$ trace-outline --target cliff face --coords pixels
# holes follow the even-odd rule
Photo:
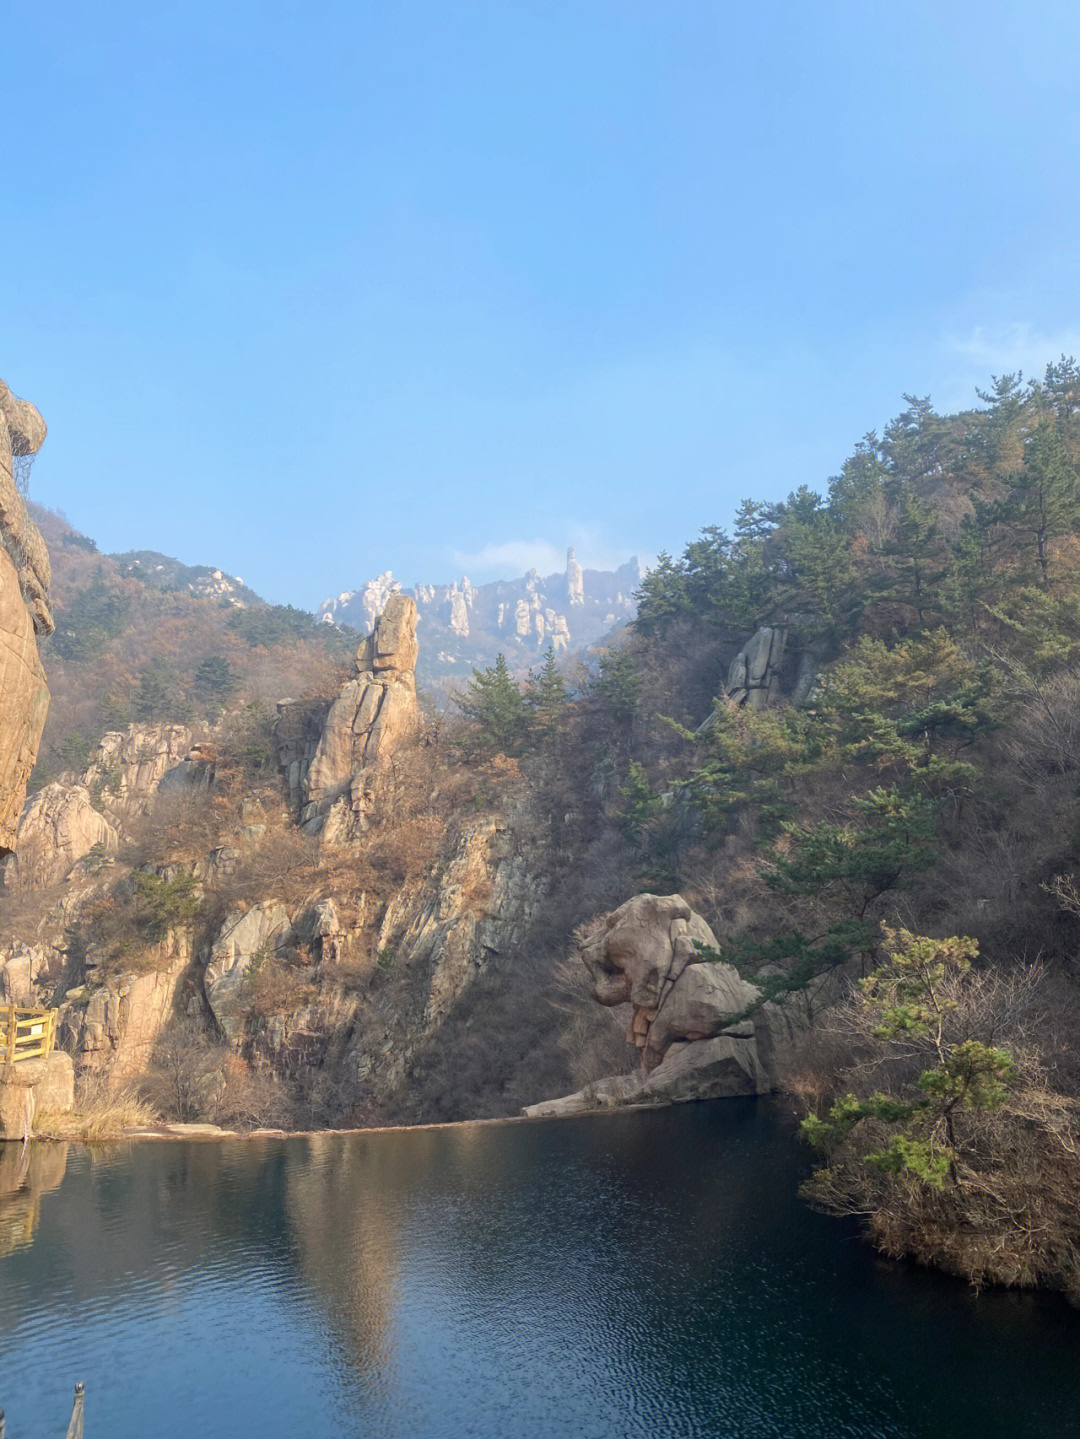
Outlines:
[[[36,453],[46,436],[44,421],[33,406],[14,397],[6,385],[0,382],[0,858],[13,849],[18,818],[25,798],[27,782],[36,758],[50,699],[37,649],[36,635],[52,633],[53,623],[49,605],[51,570],[43,540],[28,515],[16,483],[15,467]]]
[[[18,858],[7,865],[8,939],[0,945],[0,995],[60,1006],[62,1040],[80,1072],[116,1085],[156,1083],[169,1104],[183,1091],[184,1117],[339,1122],[351,1116],[431,1118],[431,1104],[448,1106],[451,1118],[469,1115],[470,1057],[457,1096],[413,1096],[414,1066],[442,1048],[444,1028],[469,1022],[480,989],[522,955],[545,888],[546,859],[511,782],[499,804],[460,805],[451,789],[469,777],[428,735],[415,691],[416,605],[395,593],[357,653],[354,674],[331,701],[282,702],[272,736],[234,733],[235,716],[214,729],[165,723],[134,726],[104,735],[83,770],[66,772],[36,793],[22,815]],[[498,1035],[481,1019],[484,1070],[499,1063]],[[278,761],[272,770],[243,768],[256,742]]]

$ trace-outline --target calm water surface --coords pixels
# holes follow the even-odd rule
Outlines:
[[[1080,1316],[1052,1298],[974,1293],[958,1282],[881,1261],[842,1223],[810,1214],[795,1197],[802,1152],[765,1103],[733,1102],[522,1126],[245,1142],[142,1144],[107,1150],[35,1148],[23,1174],[13,1145],[0,1156],[0,1404],[8,1413],[8,1439],[58,1439],[66,1423],[74,1379],[87,1383],[87,1439],[391,1436],[497,1439],[612,1439],[616,1436],[865,1436],[958,1439],[1065,1439],[1080,1434]]]

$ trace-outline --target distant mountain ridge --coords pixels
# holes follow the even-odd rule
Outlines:
[[[472,667],[490,664],[501,651],[513,669],[528,666],[551,644],[556,653],[573,653],[602,639],[615,628],[632,620],[636,612],[636,594],[644,575],[637,556],[613,570],[584,569],[571,546],[565,570],[542,578],[534,568],[517,580],[498,580],[474,586],[466,576],[447,585],[419,584],[404,591],[416,601],[420,622],[420,677],[432,680],[467,673]],[[347,625],[365,633],[370,630],[390,594],[404,590],[388,570],[357,588],[321,602],[318,617],[328,624]]]

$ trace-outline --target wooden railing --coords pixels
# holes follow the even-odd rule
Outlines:
[[[18,1061],[45,1058],[50,1054],[55,1040],[57,1011],[41,1008],[12,1006],[0,1006],[0,1063],[12,1064]]]

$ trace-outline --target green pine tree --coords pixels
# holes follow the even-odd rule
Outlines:
[[[529,714],[525,699],[509,671],[504,654],[499,653],[493,666],[483,670],[474,670],[463,694],[458,696],[457,705],[463,715],[475,725],[481,749],[516,757],[523,751],[529,727]]]
[[[553,644],[549,645],[545,655],[544,662],[538,674],[530,672],[527,683],[525,697],[531,730],[544,742],[551,743],[557,735],[566,715],[569,694],[556,662]]]

